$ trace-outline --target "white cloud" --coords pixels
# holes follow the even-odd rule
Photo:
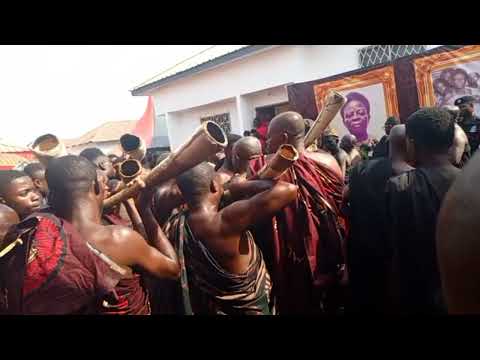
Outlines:
[[[138,119],[142,115],[146,105],[146,97],[133,97],[129,92],[132,88],[185,58],[210,46],[206,45],[104,46],[61,46],[0,46],[0,116],[1,126],[0,137],[7,142],[25,145],[43,133],[51,132],[62,138],[72,138],[77,137],[106,121]]]

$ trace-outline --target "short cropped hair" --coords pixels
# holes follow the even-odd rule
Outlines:
[[[97,167],[90,161],[82,156],[68,155],[56,159],[52,159],[46,170],[46,178],[50,193],[64,194],[62,195],[68,196],[75,192],[84,193],[88,192],[92,183],[97,180]]]
[[[79,155],[89,160],[93,163],[96,164],[97,159],[101,157],[106,156],[99,148],[94,147],[92,148],[88,148],[83,150]]]
[[[37,173],[42,172],[43,172],[46,170],[44,166],[40,163],[31,163],[26,166],[25,167],[23,170],[30,178],[35,179],[37,178]]]
[[[369,112],[370,114],[370,103],[368,99],[362,94],[357,92],[350,92],[350,93],[346,95],[346,100],[347,99],[345,104],[342,108],[341,111],[341,115],[343,119],[344,117],[344,112],[348,104],[353,101],[357,101],[361,103],[366,109],[368,114]]]
[[[419,110],[414,113],[407,119],[406,126],[406,136],[414,140],[416,146],[423,149],[435,152],[446,152],[451,147],[453,143],[455,127],[452,117],[448,111],[444,109],[433,107],[427,107]]]
[[[5,196],[7,189],[8,186],[14,181],[19,178],[26,177],[30,177],[25,172],[16,170],[0,170],[0,196]]]
[[[215,175],[215,171],[213,167],[207,163],[203,162],[179,175],[176,179],[177,184],[185,200],[190,204],[197,204],[200,199],[210,191],[210,185]]]

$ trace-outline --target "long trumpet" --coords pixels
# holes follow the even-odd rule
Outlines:
[[[178,175],[206,160],[210,156],[225,148],[227,144],[227,137],[223,130],[215,123],[211,121],[206,121],[200,125],[190,139],[167,157],[148,173],[139,175],[139,178],[144,181],[146,186],[154,186]],[[104,208],[108,208],[137,195],[141,188],[139,183],[134,184],[104,200]]]
[[[295,147],[289,144],[282,144],[279,148],[274,156],[269,160],[267,164],[262,168],[258,171],[257,176],[260,179],[277,179],[299,158],[299,154]]]
[[[346,102],[346,98],[338,92],[332,90],[328,95],[322,108],[316,119],[305,137],[304,143],[305,147],[309,146],[317,139],[321,136],[323,132],[331,122]]]
[[[51,134],[46,134],[39,137],[35,140],[30,148],[34,154],[35,154],[39,161],[41,163],[45,166],[47,166],[48,161],[53,158],[57,158],[68,154],[66,150],[65,146],[55,135]]]

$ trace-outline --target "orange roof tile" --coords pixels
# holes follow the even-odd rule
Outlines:
[[[10,168],[12,168],[22,163],[23,162],[29,162],[31,161],[17,154],[13,153],[0,153],[0,168],[12,167]]]

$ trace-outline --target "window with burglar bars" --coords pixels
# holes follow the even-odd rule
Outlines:
[[[201,123],[205,122],[206,121],[212,121],[219,125],[228,135],[231,131],[230,113],[224,113],[224,114],[220,114],[201,118]]]
[[[367,47],[366,47],[359,50],[360,67],[362,68],[383,63],[389,62],[402,57],[407,56],[414,54],[418,54],[426,51],[426,45],[372,45]]]

